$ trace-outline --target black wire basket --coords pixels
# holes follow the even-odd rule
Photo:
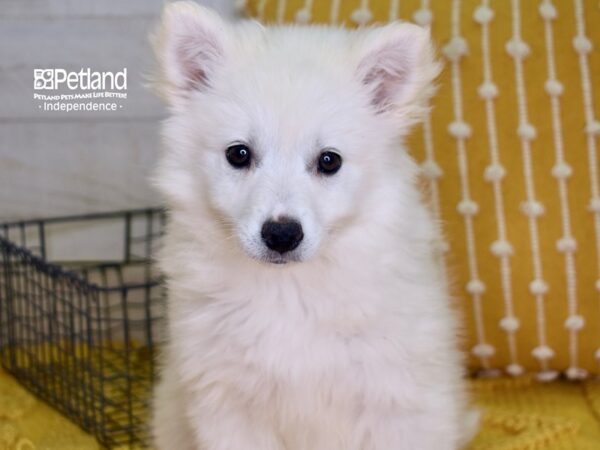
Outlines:
[[[164,290],[159,276],[153,266],[152,259],[164,227],[165,215],[159,208],[15,222],[0,225],[0,363],[28,389],[67,416],[107,447],[148,445],[148,404],[155,374],[154,357],[157,345],[163,339]]]

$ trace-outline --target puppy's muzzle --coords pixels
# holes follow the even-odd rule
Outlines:
[[[263,241],[268,248],[281,254],[294,250],[300,243],[304,236],[301,224],[297,221],[290,218],[282,218],[276,221],[269,220],[264,223],[261,230],[261,236]]]

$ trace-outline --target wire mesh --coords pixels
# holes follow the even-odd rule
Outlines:
[[[158,209],[139,210],[14,222],[0,225],[0,363],[24,386],[95,436],[105,447],[143,446],[148,443],[147,420],[149,399],[155,373],[154,356],[157,345],[163,340],[164,292],[161,280],[152,263],[165,223],[165,213]]]

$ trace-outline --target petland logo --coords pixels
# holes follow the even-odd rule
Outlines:
[[[64,87],[70,90],[102,90],[121,91],[127,89],[127,69],[117,72],[99,72],[93,71],[89,68],[83,68],[79,71],[74,71],[68,72],[64,69],[34,69],[34,90],[56,90]]]
[[[127,67],[118,72],[102,71],[93,71],[89,68],[83,68],[78,71],[68,71],[64,69],[53,68],[51,69],[34,69],[34,88],[33,99],[38,102],[38,109],[43,111],[78,112],[116,111],[123,108],[122,101],[127,100]]]

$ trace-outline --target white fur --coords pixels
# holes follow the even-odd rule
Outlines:
[[[254,22],[227,24],[210,11],[187,2],[168,5],[155,45],[161,68],[156,87],[167,100],[172,114],[162,128],[166,146],[156,180],[170,207],[168,231],[159,261],[169,283],[169,340],[164,352],[162,379],[156,391],[152,431],[159,450],[368,450],[456,450],[468,437],[460,355],[457,349],[456,326],[448,295],[434,263],[432,244],[437,232],[414,184],[418,168],[401,146],[401,138],[424,110],[437,69],[426,31],[407,23],[356,31],[319,27],[263,27]],[[263,221],[281,215],[292,216],[301,222],[305,237],[286,264],[269,264],[259,232]],[[247,170],[237,170],[228,165],[224,152],[230,142],[249,142],[258,162]],[[341,170],[330,178],[317,173],[314,162],[323,148],[334,148],[344,157]]]

